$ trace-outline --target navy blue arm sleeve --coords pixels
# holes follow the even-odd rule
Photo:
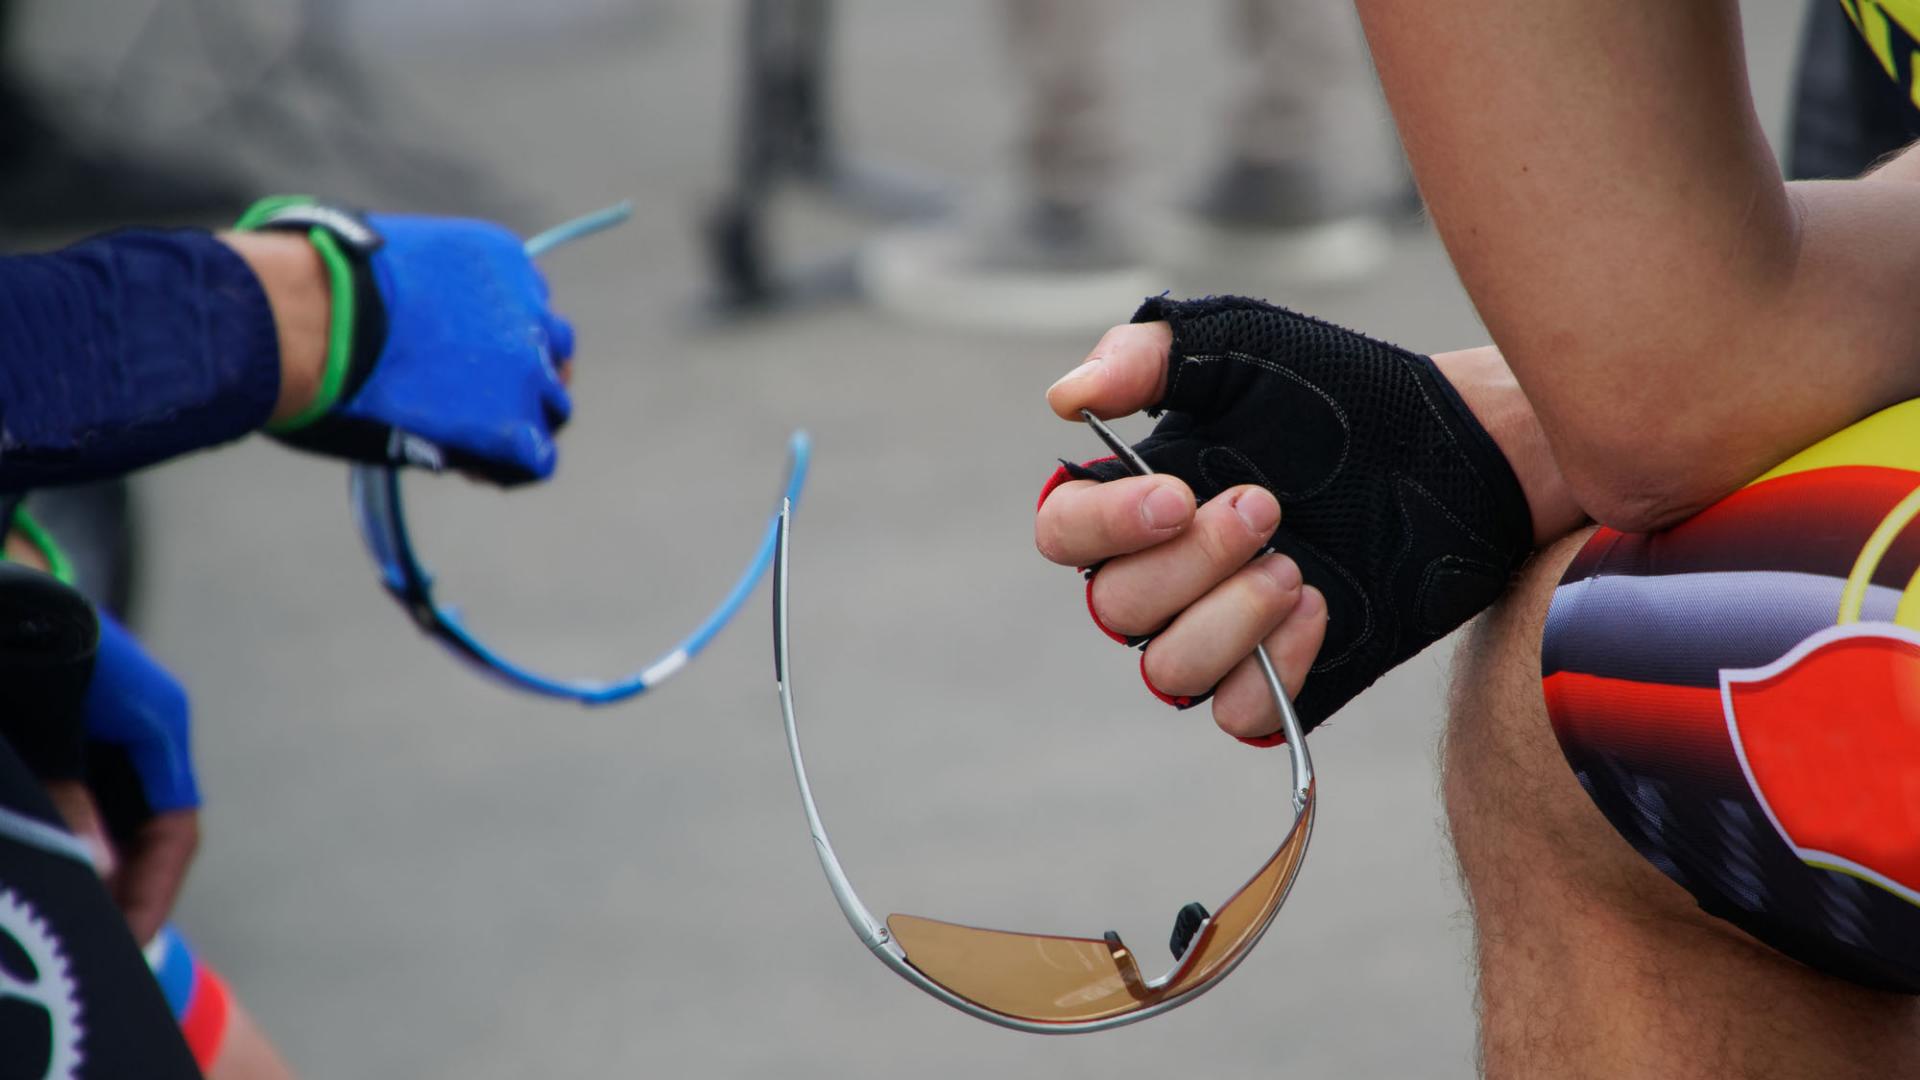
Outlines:
[[[102,478],[241,437],[266,423],[279,393],[280,366],[277,337],[268,301],[255,275],[239,256],[207,232],[187,230],[127,230],[93,238],[53,253],[0,257],[0,493]]]

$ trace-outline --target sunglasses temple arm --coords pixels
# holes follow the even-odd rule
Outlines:
[[[773,573],[774,645],[777,686],[791,759],[818,859],[834,897],[855,934],[881,962],[918,989],[960,1011],[991,1024],[1031,1033],[1056,1034],[1068,1031],[1097,1031],[1132,1023],[1169,1008],[1169,1004],[1078,1025],[1038,1023],[999,1013],[960,997],[913,966],[904,949],[860,901],[833,850],[815,803],[802,759],[792,699],[788,647],[787,592],[791,503],[784,505],[778,520],[777,542]]]
[[[631,215],[633,207],[629,199],[577,217],[548,229],[528,239],[524,244],[524,251],[529,258],[538,258],[557,248],[625,222]]]
[[[1279,710],[1290,756],[1294,783],[1294,810],[1297,815],[1304,811],[1313,782],[1313,768],[1306,746],[1306,735],[1290,697],[1286,692],[1268,652],[1263,644],[1256,646],[1255,653],[1271,695]],[[1136,475],[1151,475],[1155,472],[1138,453],[1089,410],[1083,409],[1079,411],[1082,418],[1117,457]]]
[[[870,949],[901,966],[906,956],[885,926],[860,901],[835,854],[820,817],[803,762],[792,697],[788,642],[787,593],[791,502],[784,502],[779,516],[773,587],[774,617],[774,647],[777,687],[792,765],[817,856],[834,897],[854,932]]]
[[[1293,808],[1296,815],[1304,813],[1311,795],[1314,781],[1312,761],[1308,752],[1306,735],[1290,697],[1286,692],[1265,645],[1256,646],[1255,655],[1269,688],[1271,697],[1279,708],[1291,762],[1293,785]]]

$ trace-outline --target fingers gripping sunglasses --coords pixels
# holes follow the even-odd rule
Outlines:
[[[1054,1034],[1097,1032],[1144,1020],[1181,1006],[1218,984],[1252,951],[1285,901],[1305,855],[1315,812],[1315,782],[1304,730],[1264,646],[1255,652],[1283,725],[1292,769],[1293,818],[1277,850],[1256,873],[1215,912],[1190,903],[1177,914],[1170,944],[1176,964],[1158,978],[1146,978],[1134,953],[1111,931],[1100,937],[1075,937],[985,929],[900,913],[878,921],[857,896],[828,838],[804,767],[794,709],[788,626],[790,506],[778,515],[773,597],[776,680],[790,755],[817,856],[835,898],[857,937],[890,969],[926,993],[971,1016],[1019,1031]],[[1153,471],[1096,417],[1082,413],[1094,430],[1137,475]]]
[[[611,679],[563,678],[545,674],[510,659],[488,645],[465,624],[457,608],[441,602],[435,594],[433,577],[415,549],[408,525],[399,470],[391,465],[352,465],[348,489],[358,530],[378,569],[382,585],[420,629],[477,669],[523,691],[594,705],[612,704],[640,695],[684,668],[734,618],[774,561],[779,513],[769,520],[758,547],[737,581],[710,614],[674,647],[631,674]],[[561,224],[528,240],[524,249],[534,258],[565,244],[621,223],[632,210],[624,203]],[[798,430],[789,439],[780,514],[796,504],[803,490],[810,459],[810,440]]]

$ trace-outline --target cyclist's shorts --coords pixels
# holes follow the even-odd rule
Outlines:
[[[1556,735],[1582,785],[1616,829],[1647,859],[1694,895],[1700,906],[1804,964],[1870,987],[1920,994],[1920,519],[1920,400],[1887,409],[1823,441],[1679,526],[1651,535],[1600,529],[1573,560],[1555,593],[1542,642],[1545,697]]]

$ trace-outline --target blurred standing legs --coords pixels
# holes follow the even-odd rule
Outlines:
[[[858,270],[862,286],[878,306],[914,320],[980,329],[1080,332],[1111,324],[1146,295],[1166,287],[1141,259],[1135,231],[1116,206],[1124,177],[1112,78],[1112,8],[1095,0],[1001,0],[1000,15],[1018,95],[1017,135],[1003,187],[955,218],[929,227],[899,230],[878,237],[861,252]]]
[[[1228,25],[1229,47],[1240,55],[1239,89],[1226,119],[1226,157],[1195,207],[1202,217],[1222,227],[1293,229],[1383,213],[1407,186],[1392,128],[1381,104],[1365,44],[1351,5],[1313,0],[1234,0]]]
[[[1228,49],[1240,70],[1234,101],[1220,113],[1221,159],[1181,222],[1127,205],[1132,160],[1114,67],[1114,7],[1091,0],[1002,0],[1002,22],[1019,95],[1018,133],[1004,191],[965,220],[879,239],[862,257],[862,281],[878,305],[920,319],[979,327],[988,320],[1010,329],[1090,329],[1108,326],[1146,295],[1170,287],[1185,269],[1242,280],[1241,289],[1356,280],[1380,266],[1392,248],[1387,222],[1409,188],[1389,122],[1377,91],[1357,19],[1348,5],[1320,0],[1234,0],[1228,12]],[[1156,89],[1184,90],[1176,71],[1154,73]],[[1191,22],[1189,12],[1164,11],[1154,16]]]
[[[1002,0],[1003,29],[1021,90],[1020,131],[1016,145],[1013,203],[1014,220],[998,240],[997,266],[1060,270],[1130,264],[1114,219],[1123,157],[1110,70],[1111,15],[1098,0]]]

